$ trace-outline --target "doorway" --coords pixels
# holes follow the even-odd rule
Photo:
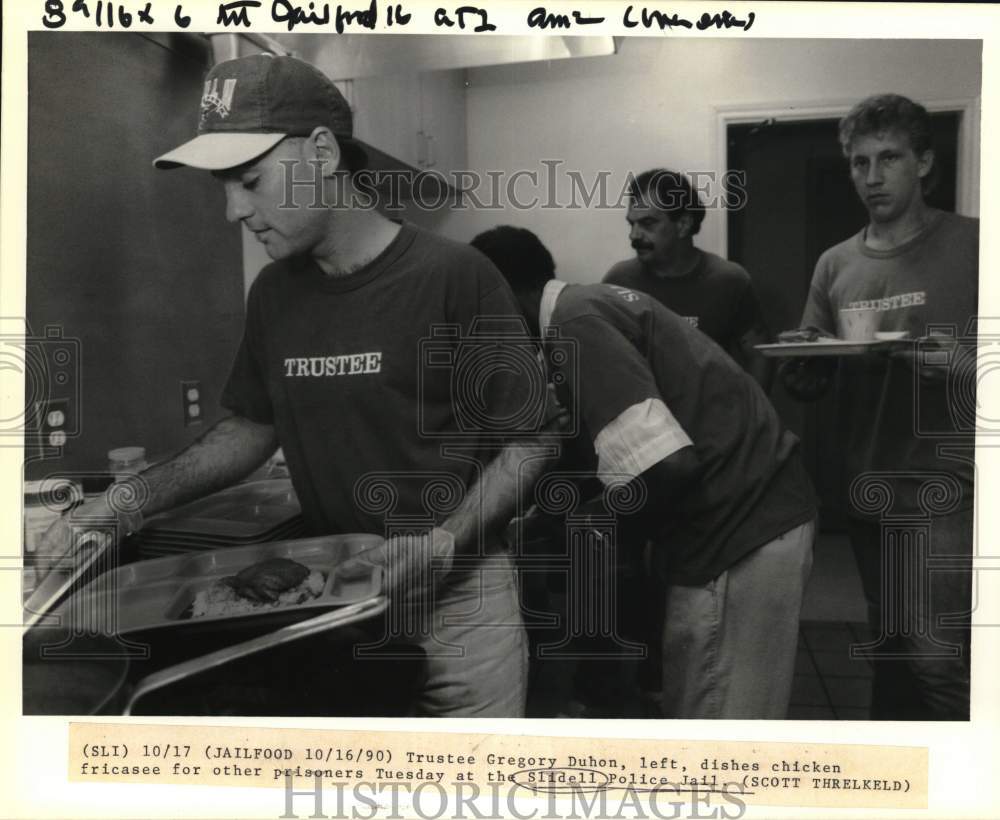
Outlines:
[[[751,272],[767,325],[775,333],[798,326],[815,265],[823,251],[859,231],[867,223],[867,215],[854,190],[838,140],[838,117],[825,117],[805,120],[783,121],[770,118],[754,123],[729,123],[726,128],[726,168],[745,173],[746,207],[728,212],[728,256]],[[823,530],[837,532],[844,530],[844,460],[834,403],[827,400],[805,405],[794,400],[777,383],[770,397],[783,420],[801,439],[803,455],[820,500],[820,523]],[[937,169],[936,185],[926,199],[931,206],[952,212],[956,209],[957,171],[962,111],[943,111],[930,114]]]

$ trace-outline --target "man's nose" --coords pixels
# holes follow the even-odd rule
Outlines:
[[[241,185],[237,183],[227,183],[225,187],[226,201],[226,219],[230,222],[238,222],[248,217],[252,214],[252,210],[244,193]]]
[[[638,225],[634,224],[630,226],[629,233],[629,238],[631,242],[637,239],[641,236],[641,230]]]
[[[866,184],[870,186],[882,184],[883,179],[882,170],[878,162],[874,162],[869,164],[869,165],[866,177]]]

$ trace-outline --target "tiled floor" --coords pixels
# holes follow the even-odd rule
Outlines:
[[[863,623],[868,618],[860,579],[858,575],[854,558],[846,535],[822,533],[817,538],[814,550],[814,561],[811,576],[804,596],[802,617],[804,621],[852,622]]]
[[[869,634],[867,625],[862,623],[840,622],[802,621],[792,694],[788,718],[812,720],[868,720],[871,694],[871,667],[867,660],[850,658],[850,644],[867,641]]]
[[[805,720],[868,720],[871,695],[871,667],[867,660],[850,658],[850,645],[868,641],[868,628],[864,623],[802,621],[788,719]],[[634,682],[638,667],[637,662],[607,661],[590,661],[588,681],[601,680],[599,700],[602,705],[595,707],[592,700],[586,710],[573,686],[578,662],[562,659],[534,660],[529,701],[529,717],[557,717],[561,716],[635,718],[648,716]]]
[[[789,719],[838,720],[868,720],[871,695],[871,666],[867,660],[850,658],[850,644],[869,641],[865,602],[854,559],[846,536],[822,533],[816,541],[812,575],[805,594]]]

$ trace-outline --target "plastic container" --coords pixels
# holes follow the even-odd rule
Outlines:
[[[108,460],[108,469],[116,482],[121,481],[144,470],[148,467],[145,448],[138,446],[128,446],[109,450],[107,454]]]

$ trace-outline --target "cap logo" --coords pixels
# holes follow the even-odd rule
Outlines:
[[[210,114],[214,114],[224,119],[230,115],[234,93],[237,82],[236,78],[224,79],[221,96],[218,90],[218,78],[214,78],[205,82],[201,105],[201,120],[203,124]]]

